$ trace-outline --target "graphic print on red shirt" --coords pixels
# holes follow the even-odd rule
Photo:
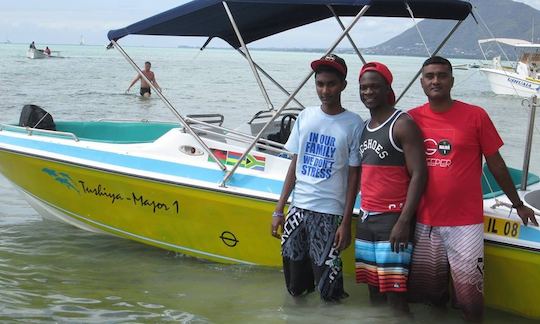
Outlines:
[[[408,112],[420,128],[424,137],[426,160],[428,168],[428,178],[424,194],[419,205],[417,213],[417,221],[423,224],[434,226],[457,226],[483,223],[483,203],[481,183],[482,161],[482,155],[487,156],[496,153],[503,144],[503,142],[488,115],[482,108],[455,100],[450,109],[441,113],[433,112],[428,103],[413,109]]]
[[[362,169],[360,185],[361,195],[361,207],[363,211],[370,212],[400,212],[404,205],[410,180],[410,176],[406,167],[404,154],[402,149],[394,142],[393,135],[393,127],[396,121],[404,112],[397,110],[383,124],[373,129],[369,127],[369,120],[364,128],[360,142],[361,163]]]

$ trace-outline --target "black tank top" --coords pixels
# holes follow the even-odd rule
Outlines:
[[[369,121],[366,122],[361,138],[360,147],[362,168],[361,175],[361,206],[364,211],[371,212],[400,212],[405,202],[410,178],[406,167],[404,154],[402,149],[394,140],[393,135],[393,128],[396,121],[404,112],[397,109],[383,124],[375,128],[369,128]]]

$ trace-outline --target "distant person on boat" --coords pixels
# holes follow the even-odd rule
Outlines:
[[[33,40],[29,46],[29,49],[36,49],[35,44],[35,43]]]
[[[351,243],[351,216],[357,193],[358,175],[360,162],[359,151],[359,142],[363,121],[358,115],[341,107],[341,93],[346,87],[347,67],[344,60],[336,55],[331,54],[310,63],[315,73],[315,86],[321,105],[304,109],[298,116],[285,147],[293,155],[279,200],[272,215],[271,234],[281,240],[284,273],[287,290],[293,296],[298,296],[317,290],[324,301],[337,301],[348,296],[343,287],[342,263],[339,253]],[[285,220],[284,208],[292,191],[294,196]]]
[[[426,183],[427,170],[425,158],[423,137],[417,125],[408,114],[395,108],[395,96],[392,86],[393,76],[387,66],[378,62],[369,62],[362,67],[359,78],[359,91],[361,100],[370,112],[371,117],[365,124],[360,142],[361,166],[361,176],[360,183],[362,216],[357,225],[355,248],[356,281],[367,284],[371,303],[375,305],[387,304],[399,315],[409,314],[407,299],[407,283],[413,246],[412,241],[414,234],[415,214]]]
[[[150,97],[151,93],[151,89],[150,85],[146,82],[146,80],[141,77],[142,76],[138,74],[132,82],[126,91],[126,93],[130,91],[131,88],[136,82],[140,80],[141,84],[140,91],[140,95],[144,97]],[[161,89],[156,80],[154,72],[150,70],[151,68],[151,63],[147,61],[145,64],[144,70],[142,72],[149,81],[161,92]]]
[[[511,201],[520,218],[527,224],[529,220],[537,226],[533,210],[525,206],[517,193],[504,161],[498,152],[503,142],[485,110],[480,107],[452,99],[451,92],[454,82],[451,63],[447,59],[436,56],[426,60],[422,65],[421,84],[429,102],[408,112],[417,123],[423,132],[428,170],[428,181],[418,209],[409,287],[410,300],[444,307],[452,295],[452,304],[462,310],[466,320],[481,321],[483,317],[484,226],[483,221],[483,202],[481,182],[482,172],[482,156],[484,156],[488,167],[499,185]],[[452,281],[452,292],[448,290],[450,277]]]
[[[47,46],[44,51],[45,54],[49,56],[50,56],[51,52],[51,51],[48,46]]]

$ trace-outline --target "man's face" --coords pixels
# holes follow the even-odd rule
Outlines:
[[[145,71],[149,71],[151,67],[151,64],[146,63],[145,66]]]
[[[385,79],[378,73],[374,71],[367,71],[361,76],[359,86],[360,98],[366,107],[371,110],[388,104],[388,99],[390,88]]]
[[[431,65],[424,66],[422,70],[421,85],[426,96],[431,100],[439,100],[450,99],[451,97],[450,93],[453,86],[454,80],[450,69],[447,65],[441,64],[429,64]]]
[[[341,92],[345,89],[346,85],[346,81],[343,80],[334,73],[330,72],[319,72],[315,78],[316,88],[317,93],[319,98],[323,104],[330,106],[336,105],[340,103]]]

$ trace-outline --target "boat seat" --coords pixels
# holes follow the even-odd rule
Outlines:
[[[179,124],[169,123],[147,122],[116,122],[106,121],[84,122],[75,122],[61,121],[56,123],[56,131],[72,133],[81,139],[100,142],[124,144],[141,143],[149,143],[153,142],[173,128],[179,127]]]
[[[497,197],[505,194],[497,183],[493,175],[489,170],[489,169],[485,163],[482,170],[483,173],[482,178],[482,185],[483,199],[489,199]],[[521,184],[522,171],[518,169],[512,168],[508,168],[509,173],[516,188],[519,188]],[[540,177],[529,172],[527,181],[527,185],[532,185],[532,184],[540,182]]]
[[[539,210],[540,210],[540,190],[536,190],[528,193],[524,196],[524,200],[530,205]]]

